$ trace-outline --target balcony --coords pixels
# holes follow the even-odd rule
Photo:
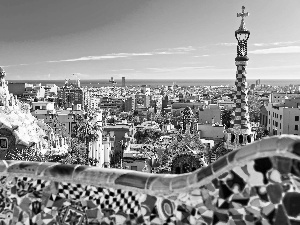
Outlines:
[[[247,145],[240,149],[232,152],[218,160],[213,164],[190,173],[178,175],[168,174],[154,174],[138,172],[127,170],[109,169],[76,165],[66,165],[54,163],[49,163],[1,160],[0,165],[0,218],[1,224],[166,224],[175,224],[180,221],[180,224],[236,224],[243,223],[252,224],[256,223],[265,224],[295,224],[300,222],[300,193],[299,189],[300,169],[300,138],[286,135],[269,138]]]

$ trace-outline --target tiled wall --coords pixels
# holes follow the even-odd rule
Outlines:
[[[5,161],[0,161],[0,224],[14,224],[19,225],[24,224],[65,224],[69,225],[86,224],[207,224],[300,224],[300,138],[292,136],[283,136],[270,138],[246,146],[242,149],[230,153],[210,166],[196,171],[192,173],[180,175],[154,174],[135,172],[129,170],[101,169],[92,167],[33,162]]]

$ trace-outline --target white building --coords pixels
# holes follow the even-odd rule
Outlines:
[[[31,105],[32,103],[32,108],[34,111],[37,110],[53,110],[55,109],[54,102],[40,101],[36,102],[32,102]]]
[[[293,99],[298,101],[294,101],[294,105],[288,103],[292,103],[292,101],[285,102],[287,103],[285,104],[281,104],[279,103],[275,104],[269,103],[267,107],[266,108],[268,112],[268,116],[267,131],[268,129],[270,135],[292,134],[296,135],[300,135],[300,106],[299,108],[300,99]]]
[[[233,101],[229,100],[225,100],[221,99],[223,100],[219,100],[218,99],[217,104],[221,109],[227,109],[225,110],[232,109],[235,107],[235,103]]]
[[[221,139],[224,137],[225,127],[221,125],[217,125],[213,124],[214,125],[208,124],[197,124],[197,131],[200,131],[200,135],[201,139],[205,139],[214,140]]]
[[[286,98],[287,99],[296,98],[300,98],[300,94],[298,93],[271,93],[269,96],[269,102],[272,103],[285,103]]]
[[[102,141],[103,146],[103,150],[100,151],[100,155],[99,166],[102,168],[108,168],[110,167],[110,163],[112,148],[113,142],[112,142],[110,137],[105,137]]]
[[[31,113],[35,118],[44,120],[44,122],[48,124],[52,127],[54,127],[54,131],[55,130],[60,128],[56,128],[56,124],[58,123],[62,124],[65,128],[67,133],[71,136],[73,128],[74,127],[76,122],[76,118],[75,115],[78,114],[83,114],[83,111],[79,110],[77,110],[76,106],[74,106],[74,110],[70,109],[66,110],[59,110],[51,109],[51,102],[50,102],[46,104],[37,102],[38,103],[32,107],[43,107],[39,109],[37,108],[33,108],[34,111]]]

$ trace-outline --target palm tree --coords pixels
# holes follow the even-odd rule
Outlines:
[[[90,143],[95,141],[99,138],[99,134],[98,131],[102,128],[96,119],[97,115],[95,111],[88,111],[86,114],[82,115],[77,115],[76,118],[76,124],[74,127],[74,137],[78,138],[78,139],[81,143],[85,143],[86,147],[86,164],[89,164],[89,145]]]

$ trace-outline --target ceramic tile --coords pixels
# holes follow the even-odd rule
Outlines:
[[[69,224],[187,224],[289,224],[299,224],[300,212],[300,163],[295,157],[291,159],[291,155],[279,156],[274,148],[274,155],[269,157],[257,154],[255,159],[249,161],[246,153],[239,163],[235,160],[235,152],[228,159],[233,165],[227,168],[227,162],[222,159],[216,163],[187,175],[157,175],[120,170],[107,170],[81,166],[71,166],[46,163],[15,162],[11,161],[6,164],[0,162],[0,168],[7,168],[8,173],[0,177],[0,224],[36,224],[40,225]],[[214,174],[212,170],[219,171],[221,175]],[[266,148],[270,153],[273,148],[268,148],[266,143]],[[178,188],[181,192],[175,192]],[[259,148],[254,151],[260,152]],[[289,140],[284,140],[286,144]]]

